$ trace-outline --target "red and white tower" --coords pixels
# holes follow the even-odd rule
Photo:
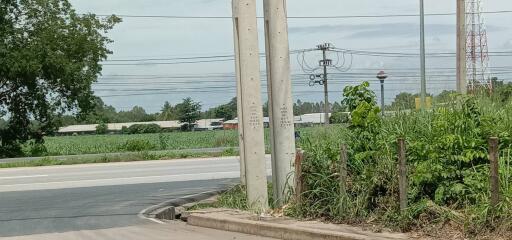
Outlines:
[[[466,32],[467,36],[466,47],[466,62],[467,74],[468,90],[470,93],[474,93],[480,90],[488,91],[492,93],[493,87],[489,65],[489,58],[487,34],[486,28],[482,14],[482,0],[466,0]]]

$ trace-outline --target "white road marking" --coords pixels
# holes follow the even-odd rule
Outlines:
[[[33,175],[29,176],[20,176],[4,177],[0,177],[0,180],[18,179],[34,178],[45,177],[49,177],[49,175]]]
[[[117,178],[105,179],[83,180],[37,183],[12,184],[6,185],[0,185],[0,192],[13,192],[37,190],[63,189],[87,187],[104,186],[129,185],[135,184],[150,183],[178,182],[200,180],[215,180],[229,178],[235,178],[239,177],[239,171],[234,171],[232,172],[217,172],[207,173],[189,174],[173,175],[153,176],[139,177]]]
[[[164,224],[166,223],[158,219],[145,216],[148,214],[152,212],[147,212],[151,209],[155,207],[160,207],[158,206],[163,204],[164,203],[160,203],[149,207],[139,212],[137,216],[142,219],[143,219],[155,222],[160,224]],[[186,199],[196,197],[194,196],[199,195],[211,192],[212,191],[207,191],[200,193],[186,196],[178,198],[176,199]],[[164,207],[163,205],[162,208]],[[156,211],[155,209],[154,211]]]

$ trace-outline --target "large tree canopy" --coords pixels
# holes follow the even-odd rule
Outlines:
[[[78,115],[85,114],[94,107],[93,94],[91,86],[96,80],[102,68],[100,62],[106,59],[111,52],[107,49],[107,44],[111,43],[110,39],[103,35],[121,20],[114,16],[108,18],[100,19],[91,14],[82,15],[76,13],[67,0],[0,0],[0,115],[7,120],[7,126],[0,130],[0,155],[5,156],[16,155],[19,151],[19,144],[32,139],[41,142],[43,133],[52,131],[56,128],[55,121],[56,117],[62,114],[72,112]],[[33,122],[37,122],[38,129],[31,128]]]
[[[190,97],[189,98],[185,98],[182,103],[176,105],[176,111],[178,118],[181,123],[187,123],[187,126],[188,130],[191,130],[195,122],[200,119],[201,113],[201,104],[198,102],[193,101]]]

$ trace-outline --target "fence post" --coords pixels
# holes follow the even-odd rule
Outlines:
[[[341,146],[340,157],[341,162],[340,165],[340,192],[342,196],[346,196],[347,192],[347,178],[348,174],[347,171],[348,153],[348,149],[346,144],[342,144]]]
[[[400,207],[401,211],[403,211],[407,208],[408,202],[407,194],[408,190],[407,175],[406,151],[406,144],[404,139],[400,137],[397,141],[398,145],[398,149],[399,171],[399,189]]]
[[[496,137],[490,137],[489,140],[489,149],[490,171],[490,192],[491,196],[490,202],[492,207],[496,207],[499,203],[500,199],[500,195],[499,170],[499,139]]]
[[[298,148],[296,151],[295,166],[295,188],[296,200],[299,205],[300,205],[301,201],[301,195],[302,197],[304,182],[303,184],[302,164],[304,157],[304,152],[302,149]]]

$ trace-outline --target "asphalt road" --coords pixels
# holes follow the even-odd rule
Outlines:
[[[151,224],[148,220],[142,219],[137,216],[141,210],[164,201],[206,191],[214,190],[236,182],[239,175],[239,166],[237,158],[213,158],[207,159],[159,161],[101,164],[9,169],[0,169],[0,237],[8,237],[39,234],[59,233],[77,231],[119,228]]]

